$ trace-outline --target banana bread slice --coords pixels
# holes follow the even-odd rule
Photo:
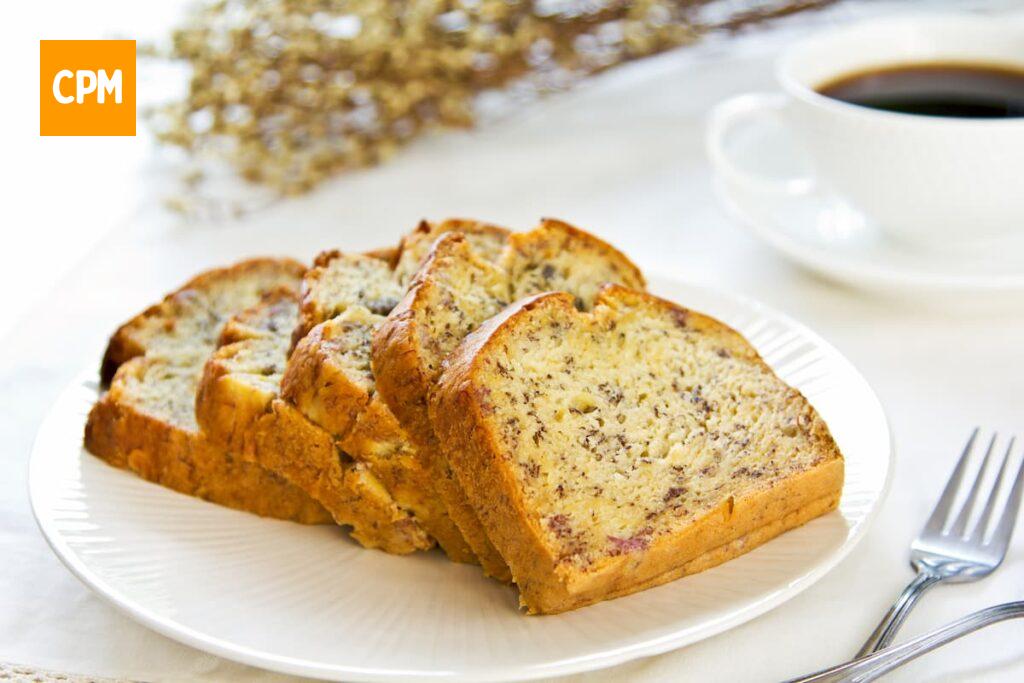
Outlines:
[[[374,336],[372,365],[378,392],[407,431],[425,468],[429,469],[449,512],[488,574],[505,581],[511,577],[508,566],[493,546],[449,466],[428,415],[427,398],[441,370],[441,362],[477,326],[515,300],[529,294],[557,290],[569,291],[580,307],[588,307],[601,284],[615,282],[642,289],[645,281],[637,267],[613,247],[592,235],[559,221],[545,219],[536,230],[511,235],[496,262],[483,258],[467,239],[458,233],[443,234],[412,281],[404,299],[378,328]]]
[[[555,613],[641,590],[719,564],[836,507],[843,483],[843,459],[824,422],[801,394],[778,379],[743,337],[719,321],[641,292],[612,285],[601,291],[591,312],[578,312],[571,296],[561,293],[545,294],[519,301],[474,331],[447,360],[429,409],[452,466],[490,538],[510,565],[523,605],[532,613]]]
[[[300,339],[291,355],[281,385],[281,395],[318,426],[328,431],[343,450],[368,466],[403,509],[408,510],[438,542],[452,561],[475,563],[476,559],[437,493],[428,469],[423,466],[408,437],[389,408],[378,396],[370,366],[371,339],[374,330],[402,296],[407,279],[419,266],[440,234],[457,231],[484,253],[493,256],[503,249],[509,232],[501,228],[468,220],[454,219],[435,224],[424,222],[403,239],[397,256],[388,262],[371,256],[333,251],[322,254],[304,279],[300,319],[294,337]]]
[[[402,555],[434,546],[422,527],[397,505],[387,489],[366,464],[354,461],[332,438],[330,434],[308,421],[295,407],[278,398],[292,332],[298,321],[298,298],[294,290],[279,290],[267,294],[259,304],[230,320],[221,334],[221,347],[207,360],[196,398],[196,415],[204,433],[212,442],[277,473],[321,502],[340,525],[351,527],[351,536],[364,546]]]
[[[213,445],[199,431],[194,409],[195,394],[205,358],[211,353],[227,317],[257,302],[263,293],[283,286],[296,289],[305,267],[287,259],[255,259],[201,274],[170,295],[120,327],[109,342],[100,373],[107,390],[90,411],[83,438],[87,450],[117,467],[129,469],[146,479],[190,495],[257,514],[308,523],[329,523],[329,514],[307,494],[276,475]]]

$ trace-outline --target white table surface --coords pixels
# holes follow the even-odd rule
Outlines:
[[[786,678],[839,661],[853,653],[909,577],[907,545],[926,517],[971,426],[981,423],[1024,431],[1024,300],[1002,299],[879,297],[837,286],[797,270],[726,218],[713,196],[702,144],[702,120],[711,104],[736,92],[771,88],[770,60],[781,45],[812,28],[907,6],[858,2],[747,37],[664,56],[612,73],[570,94],[552,98],[508,120],[474,132],[441,135],[418,143],[387,166],[339,178],[310,196],[277,204],[243,220],[213,225],[184,222],[158,208],[168,190],[167,169],[145,136],[126,140],[38,138],[34,112],[9,111],[3,134],[8,146],[0,287],[9,310],[0,328],[0,438],[4,455],[0,494],[0,661],[91,675],[153,680],[286,680],[187,648],[137,625],[95,596],[64,569],[36,530],[26,498],[26,461],[37,425],[62,387],[83,367],[96,365],[106,337],[116,324],[200,268],[259,253],[285,253],[309,259],[320,247],[364,248],[389,243],[421,217],[474,216],[525,229],[543,215],[558,216],[597,232],[622,247],[647,269],[753,296],[806,322],[845,353],[873,384],[890,415],[897,451],[892,491],[866,540],[837,569],[793,601],[743,626],[685,649],[587,676],[592,680],[768,681]],[[1011,621],[975,634],[897,671],[892,681],[1024,681],[1024,624]],[[109,30],[165,26],[176,6],[101,2],[33,6],[29,24],[4,25],[4,50],[36,55],[38,38],[102,37]],[[1024,587],[1024,538],[1020,532],[999,572],[981,583],[936,588],[915,611],[903,633],[910,636],[984,605],[1021,597]],[[31,103],[37,97],[34,73],[12,81]]]

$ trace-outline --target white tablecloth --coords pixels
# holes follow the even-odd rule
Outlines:
[[[116,226],[59,283],[40,252],[37,267],[0,282],[7,297],[38,296],[39,300],[0,345],[0,439],[5,453],[0,488],[0,660],[90,675],[165,680],[284,680],[186,647],[135,624],[87,590],[55,558],[34,526],[26,497],[25,468],[35,429],[56,394],[83,366],[96,365],[106,337],[115,324],[197,270],[251,254],[284,253],[307,258],[323,247],[363,248],[389,243],[421,217],[474,216],[525,229],[543,215],[558,216],[590,229],[620,245],[647,269],[753,296],[804,321],[844,352],[874,385],[891,418],[898,453],[891,494],[865,540],[845,562],[805,593],[759,619],[683,650],[590,675],[593,680],[779,680],[841,660],[853,653],[909,577],[906,547],[930,509],[971,426],[981,423],[1024,431],[1024,300],[882,297],[839,287],[794,268],[726,218],[714,199],[702,145],[702,120],[711,104],[738,91],[771,88],[770,61],[776,50],[808,27],[888,10],[889,4],[856,3],[752,37],[711,44],[633,65],[480,131],[440,135],[412,146],[389,165],[339,179],[306,198],[284,202],[239,221],[215,225],[186,224],[156,207],[166,186],[149,153],[132,153],[133,164],[81,181],[99,187],[113,179],[135,178],[132,200],[144,207]],[[892,681],[1024,681],[1024,624],[1012,621],[975,634],[898,671]],[[1024,587],[1024,530],[997,574],[981,583],[937,588],[924,600],[904,629],[907,637],[986,604],[1019,598]],[[43,223],[56,249],[77,228]],[[104,219],[101,207],[91,208],[82,225]],[[4,221],[5,242],[17,234],[17,220]],[[63,209],[43,204],[36,209],[43,218]]]

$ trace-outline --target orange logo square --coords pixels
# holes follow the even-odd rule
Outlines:
[[[136,132],[136,44],[134,40],[40,40],[40,136],[134,136]]]

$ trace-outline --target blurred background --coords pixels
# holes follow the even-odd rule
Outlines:
[[[771,88],[771,60],[780,47],[817,27],[842,24],[859,18],[923,8],[999,11],[1016,6],[1014,2],[721,1],[665,4],[686,9],[670,16],[660,4],[644,15],[657,32],[632,43],[619,29],[592,30],[599,40],[564,42],[591,54],[575,76],[556,68],[524,88],[521,80],[508,96],[475,98],[477,128],[412,135],[412,143],[394,150],[385,165],[365,171],[319,174],[307,194],[280,201],[274,189],[296,190],[279,175],[268,179],[271,190],[242,186],[226,166],[212,165],[191,198],[182,199],[183,177],[194,182],[198,167],[179,149],[156,143],[153,125],[141,122],[137,138],[38,137],[37,67],[39,38],[135,38],[144,50],[170,51],[172,28],[188,25],[196,4],[170,0],[143,3],[103,0],[90,3],[39,2],[19,8],[17,19],[1,26],[3,51],[9,62],[8,91],[30,105],[5,109],[6,245],[0,253],[0,282],[7,291],[18,290],[0,324],[1,337],[79,262],[107,239],[106,253],[132,238],[200,240],[208,246],[208,263],[259,250],[285,250],[301,257],[355,234],[368,245],[390,240],[420,218],[467,214],[527,229],[542,212],[572,220],[609,238],[659,234],[638,244],[640,261],[700,280],[714,279],[715,261],[704,254],[745,261],[744,251],[721,256],[716,234],[732,230],[708,195],[710,186],[702,153],[703,117],[713,103],[742,90]],[[187,98],[189,62],[148,59],[140,53],[139,109]],[[594,6],[646,3],[549,2],[547,12],[593,11]],[[580,81],[579,75],[646,52],[662,53]],[[826,5],[768,22],[752,21],[761,14]],[[340,36],[360,28],[342,20],[324,30]],[[204,264],[187,264],[159,279],[168,283]],[[573,89],[539,100],[533,86],[539,82],[556,90]],[[256,15],[226,11],[216,15],[221,25]],[[755,257],[744,271],[778,267],[776,262]],[[377,144],[365,158],[392,152],[393,144]],[[402,120],[392,138],[405,140],[410,121]],[[450,123],[466,115],[454,105],[445,117]],[[686,235],[696,230],[703,240],[682,247]],[[205,126],[202,114],[189,120],[197,130]],[[120,282],[145,283],[122,271]],[[372,16],[374,3],[353,3]],[[458,27],[459,17],[433,9]],[[230,219],[241,207],[251,211],[240,219]],[[138,303],[155,293],[139,291]],[[672,43],[692,43],[670,51]],[[140,269],[155,275],[150,263]]]

